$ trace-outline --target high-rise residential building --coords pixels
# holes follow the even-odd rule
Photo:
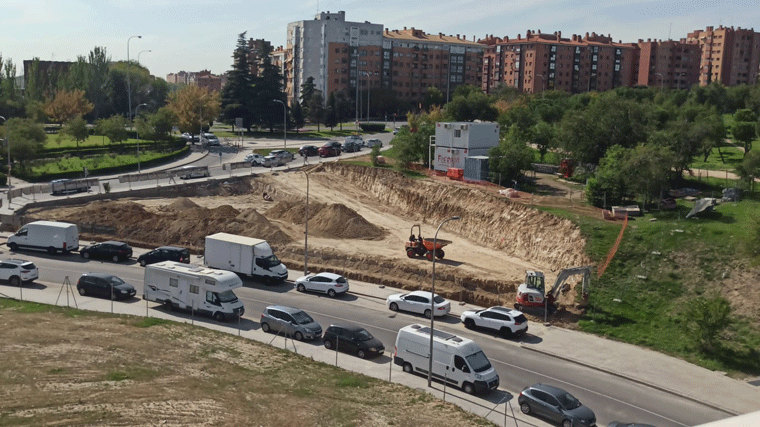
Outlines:
[[[621,86],[631,86],[637,77],[636,46],[631,43],[613,42],[611,37],[589,33],[584,36],[574,35],[570,38],[562,38],[561,32],[546,34],[528,30],[524,39],[520,34],[514,39],[489,36],[478,42],[488,47],[483,59],[482,78],[482,89],[488,94],[499,85],[504,84],[526,93],[535,93],[547,90],[561,90],[571,93],[608,90]]]
[[[429,87],[435,87],[441,91],[448,101],[455,88],[460,85],[468,85],[481,86],[483,62],[483,54],[487,47],[473,40],[469,42],[464,35],[448,36],[441,33],[430,35],[419,29],[404,27],[404,30],[384,30],[381,61],[372,61],[370,71],[376,76],[380,76],[380,84],[382,88],[393,91],[396,99],[406,103],[417,103],[422,101]]]
[[[251,75],[258,76],[260,72],[259,68],[262,61],[259,58],[260,51],[264,48],[268,49],[271,53],[272,47],[270,42],[266,40],[262,39],[254,39],[252,38],[248,40],[249,56],[249,63],[251,70]]]
[[[649,40],[645,41],[640,39],[637,44],[639,50],[638,55],[638,78],[635,84],[660,88],[679,89],[686,89],[699,82],[699,68],[701,51],[698,45],[687,43],[685,38],[678,41],[670,40]]]
[[[688,34],[686,42],[700,46],[701,52],[701,60],[699,66],[699,84],[705,85],[716,81],[728,86],[757,83],[760,70],[760,34],[752,29],[725,27],[721,25],[716,29],[710,26],[703,30],[696,30]]]

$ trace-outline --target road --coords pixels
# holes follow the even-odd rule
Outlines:
[[[524,386],[537,382],[551,383],[566,389],[595,411],[600,427],[614,420],[623,420],[643,422],[662,427],[675,427],[688,426],[725,418],[728,414],[668,393],[553,357],[522,349],[517,341],[503,339],[487,332],[471,331],[464,328],[457,318],[450,316],[436,321],[437,328],[473,339],[482,347],[496,369],[501,379],[500,389],[516,396]],[[384,300],[362,292],[362,285],[352,282],[352,293],[333,299],[314,294],[302,294],[294,290],[292,280],[301,274],[293,270],[287,283],[270,287],[247,279],[244,287],[235,291],[246,307],[245,317],[258,327],[259,315],[267,305],[278,304],[304,308],[324,327],[330,324],[345,322],[357,323],[365,327],[383,342],[388,352],[392,351],[398,329],[412,323],[429,323],[421,316],[392,312],[386,308]],[[32,260],[40,269],[40,283],[30,285],[56,294],[60,292],[64,277],[68,276],[73,286],[83,272],[107,272],[116,274],[136,287],[138,297],[142,294],[143,269],[134,261],[118,264],[81,259],[77,254],[66,256],[50,256],[43,253],[25,252],[12,256]],[[496,404],[503,394],[498,393],[480,397],[486,403]],[[523,340],[541,340],[529,333]],[[135,248],[135,257],[146,250]],[[138,298],[125,303],[131,304],[140,303]],[[381,363],[391,363],[389,358],[383,358]],[[317,346],[322,343],[318,341],[311,344]]]

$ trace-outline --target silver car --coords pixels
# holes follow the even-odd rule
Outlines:
[[[284,150],[273,150],[268,154],[270,155],[274,155],[280,158],[280,164],[284,165],[285,164],[289,162],[294,160],[294,156],[291,152]]]
[[[302,310],[284,306],[269,306],[262,312],[260,321],[261,329],[265,332],[271,332],[301,341],[305,339],[310,340],[322,337],[322,326]]]

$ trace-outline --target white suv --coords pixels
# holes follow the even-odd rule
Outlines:
[[[476,327],[490,329],[499,332],[502,336],[507,337],[519,336],[527,332],[528,328],[527,318],[520,311],[504,307],[498,306],[476,311],[466,311],[462,313],[461,320],[467,328],[472,329]]]
[[[8,259],[0,261],[0,280],[7,281],[12,286],[19,286],[23,283],[29,283],[39,278],[38,268],[32,262],[19,259]]]

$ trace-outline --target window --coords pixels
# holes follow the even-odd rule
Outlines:
[[[197,285],[189,285],[189,292],[193,294],[199,294],[199,286]]]
[[[464,359],[460,356],[456,355],[454,359],[454,365],[455,369],[457,369],[465,373],[469,373],[470,371]]]
[[[174,278],[170,278],[169,281],[169,285],[172,287],[178,287],[178,279]]]
[[[216,305],[220,305],[219,299],[215,293],[207,290],[206,295],[206,301],[212,304]]]
[[[454,137],[456,138],[460,138],[461,136],[461,131],[460,129],[456,129],[455,131],[454,129]]]

